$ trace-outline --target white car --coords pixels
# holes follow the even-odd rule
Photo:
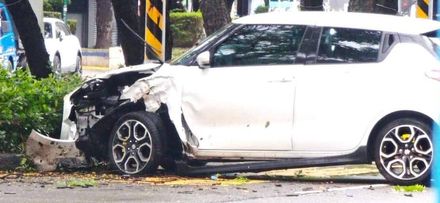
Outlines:
[[[71,33],[69,29],[64,22],[58,19],[54,18],[44,18],[44,33],[45,45],[50,57],[50,60],[55,74],[60,74],[72,72],[82,73],[82,67],[81,63],[82,61],[81,46],[79,41],[77,37]]]
[[[171,64],[148,64],[120,69],[89,81],[66,97],[62,139],[76,139],[76,146],[88,156],[108,160],[117,170],[127,174],[137,174],[155,171],[159,165],[172,168],[174,162],[202,165],[207,162],[218,161],[252,161],[235,165],[177,168],[188,173],[211,173],[237,171],[253,171],[297,167],[365,163],[375,162],[382,175],[391,182],[399,184],[425,183],[429,180],[433,159],[433,128],[440,114],[440,63],[434,50],[436,46],[424,34],[440,29],[440,23],[432,21],[374,14],[348,13],[299,12],[259,14],[241,18],[212,35]]]

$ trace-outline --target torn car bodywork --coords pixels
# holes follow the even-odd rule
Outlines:
[[[127,113],[137,111],[146,111],[159,114],[167,130],[169,150],[164,154],[167,156],[179,157],[182,153],[182,146],[186,146],[188,140],[186,136],[187,129],[183,126],[178,87],[174,80],[174,74],[171,67],[167,64],[162,65],[154,64],[145,64],[143,65],[121,69],[117,71],[108,73],[98,78],[87,81],[84,85],[65,97],[65,108],[63,122],[61,139],[74,139],[78,149],[85,153],[85,157],[93,157],[99,160],[107,160],[108,138],[114,124],[121,116]]]

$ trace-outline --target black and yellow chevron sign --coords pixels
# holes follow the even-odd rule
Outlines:
[[[151,46],[153,50],[162,60],[164,59],[165,35],[165,12],[166,0],[146,0],[146,23],[145,38],[147,43]]]
[[[417,17],[419,18],[423,18],[428,19],[430,16],[429,8],[430,6],[430,0],[417,0],[416,13]]]

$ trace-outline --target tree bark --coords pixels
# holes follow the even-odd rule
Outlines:
[[[192,2],[192,7],[193,11],[198,11],[200,8],[200,0],[191,0]]]
[[[97,10],[96,17],[97,33],[97,37],[96,48],[108,48],[111,46],[112,40],[112,27],[113,13],[111,0],[98,0],[96,1],[97,5]]]
[[[323,0],[301,0],[300,2],[300,6],[302,11],[323,11]]]
[[[234,0],[225,0],[226,6],[229,14],[230,14]]]
[[[396,15],[398,11],[398,0],[376,0],[375,3],[375,13],[380,13],[385,14]]]
[[[350,12],[356,12],[377,13],[396,15],[398,8],[398,1],[396,0],[350,0],[348,10]]]
[[[6,0],[5,3],[6,3],[14,21],[18,32],[20,36],[27,58],[29,67],[32,75],[33,75],[37,78],[44,78],[49,76],[52,71],[50,67],[49,57],[44,43],[44,39],[41,32],[36,16],[28,0],[23,0],[19,1],[13,0]]]
[[[229,23],[231,19],[229,14],[224,0],[202,0],[201,3],[200,8],[202,12],[204,22],[204,26],[206,34],[209,35],[213,33],[217,30]]]
[[[349,13],[350,12],[361,12],[370,13],[374,13],[375,5],[375,0],[350,0],[348,8]]]
[[[133,5],[134,3],[133,1],[121,0],[112,0],[115,18],[120,32],[121,44],[124,54],[125,62],[127,66],[142,64],[144,60],[144,46],[142,42],[122,24],[123,19],[138,35],[143,36],[139,28],[139,20],[137,16],[137,11],[132,8],[137,8],[137,5]]]

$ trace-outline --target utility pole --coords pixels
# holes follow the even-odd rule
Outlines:
[[[63,20],[66,24],[67,22],[67,10],[68,0],[64,0],[63,7]]]

